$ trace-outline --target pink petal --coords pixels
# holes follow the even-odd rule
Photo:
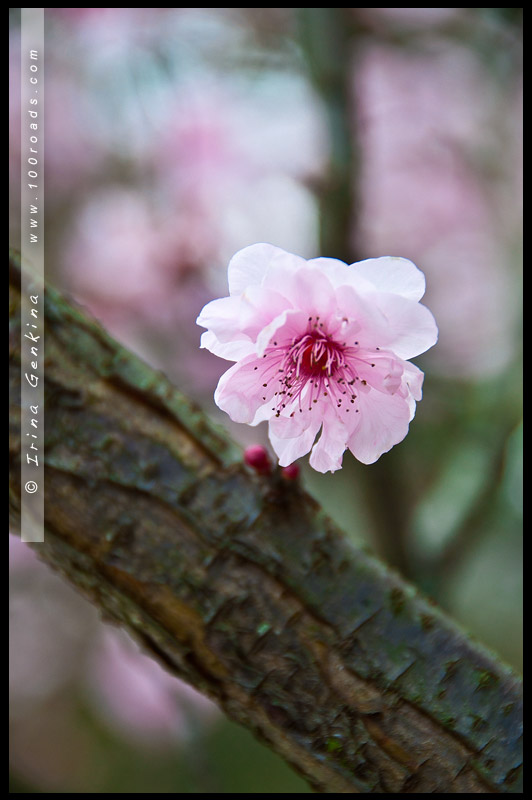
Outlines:
[[[210,331],[206,331],[201,335],[200,347],[208,350],[217,356],[232,361],[238,361],[255,352],[254,344],[247,337],[233,341],[224,343],[220,343],[214,333]]]
[[[349,266],[344,262],[337,259],[324,257],[319,257],[308,261],[308,265],[321,271],[327,276],[330,282],[335,289],[346,286],[350,286],[356,291],[363,294],[371,292],[375,290],[374,284],[365,278],[362,273],[355,270],[353,265]]]
[[[224,297],[226,298],[216,299],[205,305],[196,321],[197,324],[212,331],[220,342],[225,342],[240,338],[244,338],[241,333],[240,314],[240,298],[236,297]]]
[[[277,316],[267,325],[263,328],[257,338],[256,349],[258,355],[262,356],[267,348],[272,344],[274,340],[281,345],[285,345],[290,342],[296,336],[300,336],[305,331],[308,318],[307,312],[294,309],[287,309]]]
[[[417,366],[407,361],[404,365],[404,370],[405,382],[413,398],[417,401],[422,400],[422,387],[424,379],[424,374]]]
[[[424,275],[411,260],[399,257],[387,256],[385,257],[367,259],[350,265],[356,274],[365,278],[379,291],[397,294],[415,301],[419,300],[424,295],[426,286]]]
[[[282,263],[273,264],[264,279],[264,286],[274,288],[291,302],[292,306],[306,312],[307,316],[320,316],[323,320],[327,319],[335,310],[336,305],[333,287],[323,271],[308,267],[304,261],[302,266],[292,271],[287,271]]]
[[[388,395],[372,389],[369,393],[359,393],[358,401],[357,427],[349,439],[348,446],[355,457],[363,463],[368,464],[374,463],[382,454],[388,451],[396,444],[404,439],[408,431],[411,414],[410,406],[407,400],[398,395]]]
[[[291,308],[289,301],[279,292],[264,286],[248,286],[240,297],[240,310],[241,330],[255,340],[263,328],[286,309]]]
[[[280,265],[283,270],[291,270],[305,264],[304,260],[268,243],[259,243],[244,248],[236,253],[231,260],[228,267],[228,278],[230,295],[239,295],[249,286],[260,285],[269,268],[274,264]]]
[[[438,330],[432,313],[423,305],[398,295],[375,293],[374,300],[376,304],[386,317],[388,322],[388,330],[386,338],[379,345],[391,350],[399,357],[406,360],[424,352],[435,344],[438,338]]]
[[[369,298],[362,295],[349,285],[345,285],[336,289],[335,296],[335,301],[337,308],[336,318],[341,317],[347,320],[346,334],[344,339],[350,347],[356,343],[362,347],[374,350],[376,346],[385,347],[390,336],[388,329],[388,320],[376,303]],[[354,328],[351,326],[356,323]]]
[[[241,295],[213,300],[205,306],[196,320],[197,324],[207,328],[215,336],[216,342],[210,337],[202,336],[202,347],[209,349],[217,355],[221,355],[218,344],[241,340],[254,341],[261,330],[270,323],[272,319],[288,306],[288,301],[280,293],[261,287],[251,286]]]
[[[221,376],[214,397],[215,401],[219,408],[227,413],[233,421],[251,424],[256,424],[271,415],[271,402],[276,386],[276,382],[272,380],[268,381],[269,373],[276,368],[276,362],[270,357],[268,364],[262,359],[253,354],[234,365]],[[255,420],[256,415],[263,406],[266,410],[267,416],[261,416]],[[268,383],[265,388],[262,383]]]
[[[424,377],[424,373],[415,366],[409,362],[405,362],[405,369],[403,378],[403,382],[405,393],[405,398],[409,406],[410,412],[410,420],[414,418],[416,407],[416,401],[422,400],[422,388]]]
[[[269,432],[273,432],[277,439],[286,439],[295,438],[301,436],[308,428],[314,424],[314,416],[308,413],[298,413],[293,415],[285,410],[279,417],[275,416],[270,420]],[[320,423],[316,428],[316,433],[321,424],[321,418]]]
[[[405,362],[388,352],[369,352],[362,350],[352,360],[353,365],[359,378],[366,381],[373,389],[389,394],[394,394],[402,386],[402,379],[404,372]]]
[[[336,410],[331,405],[324,415],[323,427],[320,438],[313,448],[309,462],[311,467],[320,472],[333,472],[341,468],[343,455],[347,447],[347,443],[350,437],[352,426],[356,424],[358,415],[352,414],[348,416],[344,413],[341,418],[336,414]]]
[[[270,420],[269,433],[270,441],[279,459],[280,466],[288,466],[302,456],[309,452],[315,440],[318,431],[322,423],[322,418],[317,416],[307,420],[309,426],[302,430],[297,424],[298,420],[296,418],[293,427],[294,437],[287,437],[290,427],[285,424],[293,421],[285,417],[282,427],[283,436],[276,435],[280,428],[277,424],[282,418],[275,417]]]

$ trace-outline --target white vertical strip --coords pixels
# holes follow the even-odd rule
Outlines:
[[[44,266],[44,235],[43,222],[44,198],[44,8],[21,8],[21,299],[21,540],[28,542],[44,542]]]

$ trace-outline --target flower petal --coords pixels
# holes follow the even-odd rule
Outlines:
[[[241,331],[240,316],[240,298],[236,297],[224,297],[226,298],[216,299],[206,304],[195,322],[200,326],[206,328],[212,331],[220,342],[225,342],[237,339],[244,338]]]
[[[271,372],[275,373],[278,363],[272,355],[267,363],[253,354],[235,364],[221,376],[214,395],[214,399],[219,408],[227,413],[233,421],[255,424],[268,417],[264,416],[255,419],[258,411],[270,401],[274,394],[276,382],[268,379]]]
[[[377,346],[384,347],[390,336],[388,329],[388,320],[377,304],[361,294],[350,285],[346,285],[336,288],[335,297],[337,309],[337,317],[344,317],[348,323],[346,327],[345,340],[349,346],[356,344],[368,349],[373,349]]]
[[[236,253],[229,263],[228,272],[229,291],[231,296],[241,294],[249,286],[260,285],[269,268],[273,264],[279,264],[284,269],[294,269],[306,263],[304,259],[289,253],[268,243],[259,243],[244,248]]]
[[[255,349],[253,342],[246,337],[238,340],[224,343],[220,342],[212,331],[206,331],[201,335],[200,347],[208,350],[218,357],[233,361],[238,361],[253,353]]]
[[[387,319],[387,334],[379,345],[391,350],[399,357],[406,360],[426,351],[435,344],[438,338],[438,330],[434,317],[427,307],[419,303],[401,296],[380,292],[375,295],[374,302]]]
[[[267,348],[274,339],[281,344],[285,345],[291,341],[294,337],[305,331],[308,317],[306,312],[294,309],[287,309],[277,316],[267,325],[262,330],[257,338],[256,349],[258,355],[262,356]]]
[[[411,260],[399,257],[388,256],[368,259],[352,264],[350,268],[354,270],[356,274],[365,278],[379,291],[397,294],[415,301],[419,300],[424,295],[426,286],[424,275]]]
[[[328,278],[334,288],[338,289],[339,287],[350,286],[355,290],[363,294],[374,291],[375,287],[373,283],[365,278],[362,273],[353,269],[354,265],[349,266],[345,262],[332,258],[320,257],[307,261],[308,265],[323,272]]]
[[[358,378],[367,382],[375,390],[389,394],[394,394],[401,386],[406,363],[389,352],[367,352],[362,350],[351,360],[355,367]]]
[[[291,431],[288,423],[293,422],[287,418],[275,417],[270,421],[269,432],[269,436],[271,444],[279,459],[280,466],[288,466],[302,456],[309,452],[315,440],[318,431],[322,423],[322,418],[316,417],[307,420],[309,426],[302,428],[298,426],[299,420],[294,417],[295,421],[292,429],[295,435],[287,438],[286,433]],[[277,435],[277,431],[281,429],[276,425],[283,418],[282,430],[283,436]]]
[[[271,289],[258,286],[249,286],[241,295],[222,298],[211,301],[205,306],[196,320],[197,324],[212,331],[220,342],[226,342],[243,338],[255,340],[260,331],[285,309],[290,305],[288,300],[281,294]]]
[[[422,400],[422,387],[424,379],[424,374],[420,369],[410,362],[405,362],[405,369],[403,379],[404,396],[409,405],[410,413],[410,420],[414,418],[416,407],[416,401]]]
[[[263,286],[273,288],[289,300],[292,306],[307,312],[307,316],[320,316],[324,321],[335,311],[335,300],[333,288],[328,278],[321,270],[308,267],[304,261],[297,269],[288,271],[283,263],[279,262],[272,265],[264,279]]]
[[[335,413],[335,409],[330,406],[325,413],[321,435],[318,441],[313,447],[309,462],[311,467],[320,472],[333,472],[341,468],[343,455],[346,449],[351,434],[346,415],[345,421]],[[350,424],[355,424],[355,414],[349,414],[349,420]]]
[[[369,393],[359,393],[358,400],[359,413],[355,415],[357,419],[357,427],[351,435],[348,442],[349,448],[355,457],[363,463],[368,464],[374,463],[382,454],[388,451],[396,444],[404,439],[408,431],[411,414],[409,402],[397,393],[392,396],[372,389]]]
[[[285,310],[291,308],[291,304],[281,293],[263,286],[248,286],[240,297],[240,304],[241,330],[252,338],[256,340],[261,331]]]
[[[405,383],[409,390],[409,392],[416,401],[420,401],[422,398],[422,387],[424,379],[424,373],[415,365],[407,361],[404,365],[405,370],[404,373]]]

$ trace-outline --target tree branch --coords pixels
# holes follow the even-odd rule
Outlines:
[[[369,554],[355,549],[306,493],[290,481],[251,474],[243,464],[240,450],[159,374],[112,340],[99,325],[48,287],[45,302],[46,367],[45,372],[45,542],[34,546],[40,556],[74,583],[110,620],[127,628],[166,668],[207,694],[302,773],[316,790],[329,793],[520,792],[520,679],[460,631],[442,612]],[[15,256],[10,263],[11,320],[10,335],[10,511],[15,531],[20,523],[20,388],[21,324],[19,263]]]

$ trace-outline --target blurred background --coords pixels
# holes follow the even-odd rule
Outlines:
[[[352,9],[50,8],[45,10],[45,233],[46,278],[86,307],[115,337],[163,372],[244,444],[267,443],[266,429],[233,425],[213,404],[217,380],[229,364],[200,349],[196,316],[207,301],[227,294],[227,263],[236,250],[255,242],[267,241],[307,258],[323,255],[352,261],[389,254],[411,258],[427,276],[425,300],[439,324],[440,342],[415,362],[425,371],[424,396],[406,439],[372,466],[362,466],[347,452],[340,472],[323,476],[302,465],[304,484],[355,541],[372,549],[435,599],[468,630],[519,671],[522,660],[522,429],[521,425],[522,61],[522,8],[366,8]],[[10,696],[12,792],[309,792],[308,786],[281,761],[189,687],[170,677],[120,632],[101,623],[95,610],[42,564],[26,546],[10,536]],[[20,9],[10,9],[10,244],[20,246]]]

